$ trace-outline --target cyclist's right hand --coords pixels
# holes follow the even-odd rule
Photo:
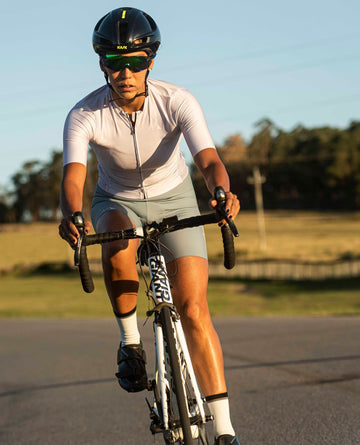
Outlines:
[[[230,228],[232,233],[235,237],[239,236],[237,229],[234,222],[234,217],[236,217],[240,209],[240,204],[237,196],[229,192],[226,193],[223,188],[223,187],[219,186],[214,189],[214,198],[213,202],[218,214],[224,218],[219,224],[221,226],[228,225]]]
[[[67,241],[70,246],[75,249],[79,236],[79,232],[74,223],[72,214],[68,216],[63,218],[59,226],[59,233],[60,237]],[[85,234],[90,233],[91,224],[89,221],[85,221],[85,226],[84,230]]]

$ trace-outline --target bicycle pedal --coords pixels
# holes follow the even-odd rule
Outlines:
[[[150,427],[150,431],[151,431],[153,435],[159,433],[161,433],[163,430],[160,425],[156,422],[152,421],[154,422],[151,422]]]

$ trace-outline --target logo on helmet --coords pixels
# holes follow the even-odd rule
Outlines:
[[[127,50],[127,46],[125,45],[121,46],[117,46],[117,49],[120,50]]]

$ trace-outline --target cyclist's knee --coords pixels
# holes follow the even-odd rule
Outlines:
[[[121,262],[125,252],[129,247],[129,240],[122,240],[114,242],[107,244],[102,245],[102,255],[103,261],[110,266],[115,266]]]
[[[188,301],[179,308],[182,320],[187,324],[191,325],[196,328],[200,328],[204,327],[204,323],[208,323],[210,316],[207,304],[202,304],[196,301]]]
[[[114,285],[115,282],[118,283],[121,288],[125,286],[126,289],[126,283],[135,281],[138,282],[138,274],[136,266],[135,257],[135,252],[127,252],[115,249],[114,251],[103,252],[102,258],[102,262],[105,280],[107,286]],[[131,287],[133,288],[133,284]]]
[[[107,267],[116,269],[120,267],[122,262],[129,263],[131,260],[135,262],[135,256],[139,241],[135,239],[131,240],[120,240],[109,243],[102,244],[102,252],[103,264]],[[125,214],[120,211],[114,210],[110,210],[102,215],[98,222],[97,232],[101,232],[114,231],[128,229],[134,225],[130,219]]]

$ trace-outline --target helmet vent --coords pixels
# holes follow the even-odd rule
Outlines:
[[[149,23],[152,30],[153,32],[157,27],[157,26],[155,22],[148,14],[144,13],[143,14],[146,18]]]
[[[128,22],[126,22],[122,20],[121,22],[118,22],[118,40],[120,44],[126,43],[127,42],[128,26]]]
[[[138,39],[135,40],[134,43],[135,46],[144,46],[142,45],[146,44],[150,42],[150,37],[148,36],[146,37],[145,37]]]

